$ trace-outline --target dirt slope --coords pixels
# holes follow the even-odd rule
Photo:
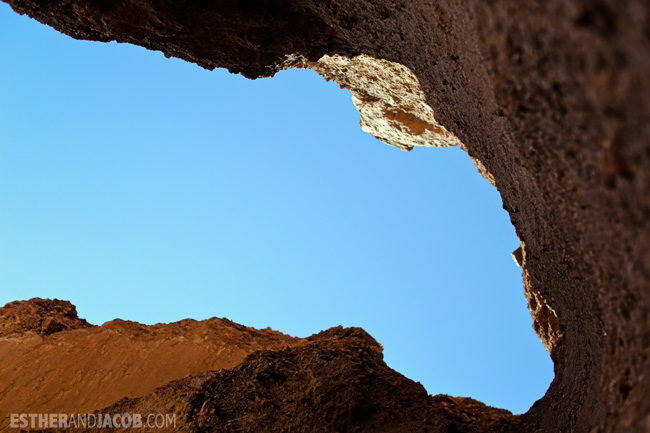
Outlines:
[[[168,382],[206,371],[232,368],[240,363],[249,353],[264,349],[281,349],[306,343],[301,339],[291,337],[269,329],[259,330],[239,325],[226,319],[213,318],[204,321],[184,320],[174,323],[149,326],[117,319],[100,326],[93,326],[77,317],[75,307],[66,301],[33,299],[28,301],[9,303],[0,311],[0,428],[7,427],[10,413],[87,413],[107,406],[124,397],[139,397]],[[56,332],[44,323],[64,323]]]
[[[142,414],[145,419],[151,414],[175,415],[176,427],[172,425],[162,428],[144,426],[144,431],[203,431],[252,433],[263,432],[396,432],[459,432],[469,425],[476,431],[489,431],[506,425],[513,417],[508,411],[489,407],[472,399],[443,396],[430,397],[423,386],[406,378],[387,367],[382,358],[382,347],[361,329],[337,327],[307,338],[307,344],[281,350],[261,351],[252,354],[232,370],[212,371],[172,382],[141,398],[123,400],[99,412],[103,414]]]

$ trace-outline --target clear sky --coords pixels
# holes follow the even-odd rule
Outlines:
[[[523,293],[521,271],[509,255],[519,244],[497,190],[479,175],[469,157],[458,148],[397,150],[364,133],[358,126],[359,116],[348,93],[310,71],[285,71],[270,79],[251,81],[223,70],[207,71],[195,65],[125,44],[76,41],[13,11],[0,2],[0,303],[37,297],[72,300],[80,315],[96,325],[117,317],[149,324],[191,318],[225,317],[248,326],[268,327],[303,337],[337,325],[362,327],[383,344],[387,365],[425,386],[429,393],[471,397],[520,414],[544,394],[553,376],[552,362],[534,333]]]

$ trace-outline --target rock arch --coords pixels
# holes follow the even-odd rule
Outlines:
[[[523,246],[524,283],[538,333],[554,357],[556,377],[546,395],[521,417],[502,417],[467,402],[468,417],[459,416],[438,431],[650,431],[650,289],[650,98],[650,5],[636,0],[550,0],[545,2],[420,0],[408,1],[362,0],[355,2],[306,0],[207,2],[138,2],[6,0],[13,8],[78,39],[129,42],[210,68],[223,67],[251,78],[270,76],[288,66],[308,66],[331,78],[345,66],[334,64],[368,58],[393,64],[416,77],[426,104],[387,108],[368,97],[369,119],[381,112],[383,122],[366,124],[385,141],[407,148],[415,143],[380,132],[388,124],[423,142],[462,143],[481,171],[499,190]],[[430,428],[412,425],[396,431],[422,431]],[[409,411],[416,411],[418,402],[402,402]],[[305,426],[312,422],[303,413]]]

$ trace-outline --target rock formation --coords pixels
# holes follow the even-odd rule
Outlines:
[[[382,360],[382,347],[361,329],[338,327],[307,338],[307,344],[280,350],[258,351],[230,370],[212,371],[172,382],[139,399],[124,399],[101,411],[105,414],[175,414],[176,428],[172,426],[155,431],[176,431],[181,428],[191,431],[242,432],[279,431],[308,433],[322,431],[433,432],[464,431],[455,429],[470,426],[476,431],[498,430],[513,417],[508,411],[489,407],[468,398],[453,398],[446,396],[429,397],[423,386],[406,378],[387,367]]]
[[[67,301],[52,300],[35,298],[27,302],[16,301],[9,303],[0,309],[0,337],[15,337],[27,334],[47,335],[64,330],[83,329],[93,327],[87,321],[78,317],[75,306]]]
[[[506,425],[513,417],[508,411],[489,407],[471,399],[428,395],[424,387],[391,370],[382,360],[382,346],[360,328],[334,328],[305,339],[293,338],[269,329],[257,330],[236,324],[226,319],[191,320],[148,326],[116,319],[96,327],[77,317],[75,307],[66,301],[33,299],[28,301],[13,302],[0,309],[0,326],[11,331],[0,335],[0,383],[3,387],[0,397],[0,431],[12,431],[10,414],[61,414],[85,416],[94,412],[112,417],[116,414],[164,414],[174,418],[176,424],[154,431],[175,431],[181,428],[191,431],[247,432],[270,431],[346,431],[358,429],[404,432],[447,431],[454,426],[474,425],[478,432]],[[12,328],[15,323],[45,323],[64,311],[69,323],[79,323],[45,334],[40,326]],[[79,425],[71,424],[68,429],[54,429],[50,431],[79,431]]]
[[[430,398],[418,397],[413,387],[373,364],[372,346],[359,331],[312,338],[308,344],[285,351],[257,352],[233,370],[172,383],[148,399],[123,404],[166,404],[163,395],[186,403],[185,427],[247,431],[283,430],[283,424],[304,431],[442,431],[593,432],[650,431],[650,149],[650,3],[639,0],[552,0],[540,1],[362,0],[354,2],[306,0],[207,2],[108,2],[88,0],[5,0],[15,9],[76,38],[133,43],[210,68],[223,67],[251,78],[269,76],[286,67],[309,67],[355,91],[366,129],[388,143],[407,149],[414,145],[461,143],[483,175],[497,187],[521,241],[524,285],[537,331],[555,361],[555,379],[545,396],[523,416],[499,418],[488,409],[472,402],[454,402],[459,415],[449,424],[437,409],[429,411]],[[200,390],[226,421],[230,416],[234,423],[227,427],[194,410],[189,393]],[[391,421],[389,407],[400,414],[425,413],[431,425]],[[319,403],[338,398],[330,418],[343,421],[319,424]],[[385,71],[365,77],[349,67],[361,58]],[[345,361],[321,372],[317,359],[329,346],[332,360],[341,355]],[[356,404],[355,383],[372,382],[363,397],[372,401]],[[309,389],[309,404],[302,406],[300,382]],[[364,355],[354,358],[348,349],[362,343]],[[382,384],[391,382],[390,402],[384,399]],[[244,390],[235,378],[251,382],[249,395]],[[232,388],[232,399],[212,394]],[[261,373],[273,365],[276,376]],[[383,74],[393,66],[398,73]],[[253,360],[261,363],[257,375]],[[259,407],[252,398],[260,394]]]
[[[148,326],[129,321],[115,320],[100,326],[93,326],[78,318],[75,307],[67,301],[35,299],[10,303],[0,309],[0,431],[9,426],[9,415],[25,413],[91,413],[124,398],[140,397],[171,381],[207,371],[231,368],[241,363],[249,354],[259,350],[278,350],[307,343],[303,339],[291,337],[270,329],[258,330],[239,325],[226,319],[213,318],[204,321],[184,320],[173,323]]]

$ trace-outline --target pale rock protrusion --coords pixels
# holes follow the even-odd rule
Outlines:
[[[534,288],[526,264],[526,254],[525,243],[521,241],[521,247],[516,251],[520,251],[521,259],[522,274],[524,286],[524,293],[528,303],[529,311],[533,320],[533,328],[536,333],[542,342],[545,348],[554,360],[558,356],[563,334],[561,330],[557,314],[555,310],[550,306],[545,298],[540,291]]]
[[[511,253],[511,255],[517,266],[522,267],[523,261],[523,251],[521,246],[518,247],[518,248]]]
[[[410,69],[403,65],[365,55],[349,58],[337,55],[331,56],[325,55],[316,62],[311,62],[299,55],[291,55],[281,64],[281,69],[300,68],[312,69],[327,80],[336,82],[340,87],[351,91],[353,101],[361,116],[360,125],[363,130],[390,145],[409,152],[414,146],[427,147],[450,147],[460,145],[463,150],[468,151],[461,141],[450,131],[436,121],[432,108],[427,104],[425,95],[417,78]],[[494,178],[480,161],[471,157],[481,175],[495,186]]]
[[[350,90],[354,104],[361,114],[360,126],[365,131],[388,144],[407,151],[411,150],[414,146],[431,147],[447,147],[461,145],[460,140],[451,132],[437,122],[432,109],[427,103],[417,77],[404,65],[363,55],[352,58],[325,55],[316,62],[310,62],[299,56],[290,56],[283,66],[287,68],[303,68],[312,69],[327,80],[336,82],[341,88]]]

